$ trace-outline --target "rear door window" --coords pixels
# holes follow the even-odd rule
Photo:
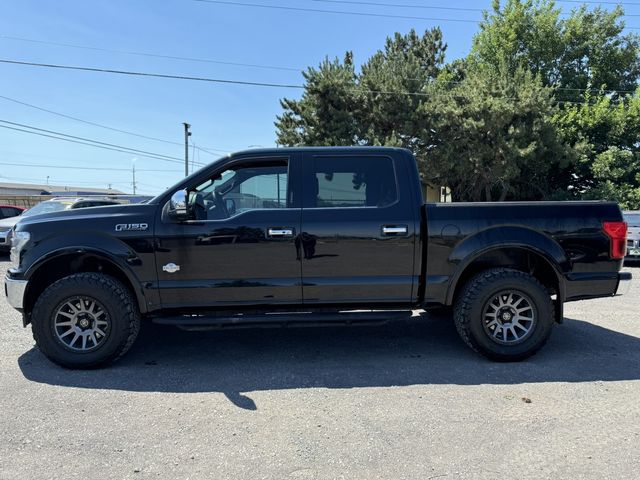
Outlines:
[[[306,199],[306,208],[336,208],[385,207],[394,204],[398,199],[398,192],[395,172],[392,159],[388,157],[378,156],[355,156],[335,157],[319,156],[313,158],[311,175],[305,179],[305,183]]]

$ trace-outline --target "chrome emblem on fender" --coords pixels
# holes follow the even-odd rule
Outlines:
[[[180,266],[173,263],[171,263],[164,265],[162,268],[163,271],[170,273],[174,273],[178,271],[180,271]]]
[[[116,232],[127,231],[144,231],[148,230],[148,224],[146,223],[131,223],[127,224],[119,224],[115,225],[115,230]]]

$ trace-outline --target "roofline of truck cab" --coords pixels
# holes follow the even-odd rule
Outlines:
[[[148,204],[158,204],[166,202],[168,197],[176,186],[188,184],[201,176],[205,170],[210,169],[214,163],[225,163],[245,158],[274,157],[280,155],[290,155],[316,153],[337,154],[343,153],[346,154],[369,153],[391,153],[407,155],[413,158],[413,153],[408,149],[397,147],[369,146],[298,146],[294,147],[280,147],[247,149],[231,153],[207,164],[198,170],[192,173],[149,201]]]

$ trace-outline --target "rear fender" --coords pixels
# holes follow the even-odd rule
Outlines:
[[[457,245],[452,251],[448,260],[458,266],[449,283],[447,294],[447,303],[451,305],[459,281],[465,271],[475,260],[492,251],[513,248],[522,249],[534,253],[546,260],[555,272],[559,289],[559,303],[564,302],[564,273],[569,271],[570,266],[569,259],[560,245],[550,237],[536,230],[518,226],[501,226],[487,229],[468,237]]]

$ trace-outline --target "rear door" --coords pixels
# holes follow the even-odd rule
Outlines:
[[[302,261],[304,304],[356,304],[407,303],[411,301],[414,282],[414,248],[417,234],[414,222],[415,215],[411,192],[398,179],[406,181],[409,174],[401,158],[376,153],[330,154],[309,152],[304,159],[302,231],[295,240],[299,257]]]

